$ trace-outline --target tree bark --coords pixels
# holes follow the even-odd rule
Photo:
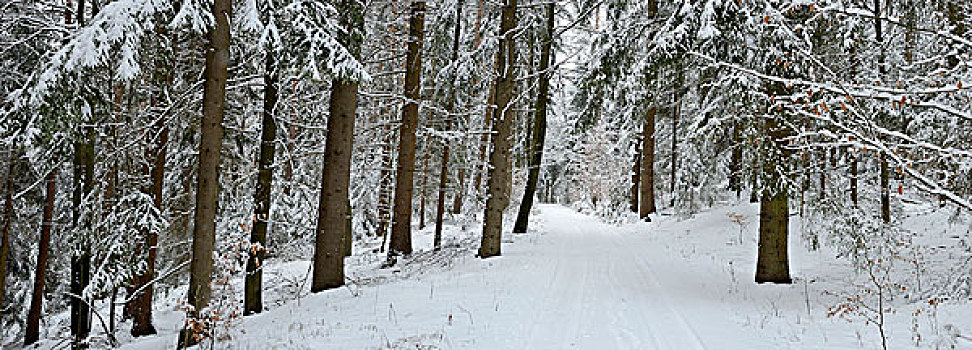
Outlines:
[[[390,251],[390,256],[411,254],[412,250],[411,237],[411,223],[415,165],[416,135],[418,123],[419,102],[421,98],[422,48],[424,37],[424,28],[426,5],[425,0],[413,0],[410,7],[408,51],[406,59],[405,92],[405,102],[400,133],[399,151],[395,190]]]
[[[488,194],[484,217],[484,225],[479,256],[483,259],[501,255],[503,213],[509,205],[512,175],[511,153],[512,139],[512,128],[515,116],[512,100],[516,82],[516,77],[514,73],[516,58],[514,30],[517,26],[517,0],[506,0],[502,12],[500,32],[503,36],[500,41],[497,56],[497,77],[495,95],[497,106],[493,114],[493,134],[492,149],[490,153],[490,170],[487,182]]]
[[[213,252],[215,240],[215,225],[217,208],[220,166],[220,153],[223,136],[223,125],[227,71],[229,61],[230,27],[230,18],[232,14],[232,0],[214,0],[212,11],[216,24],[207,35],[208,43],[205,58],[203,105],[203,115],[200,129],[199,160],[197,181],[196,204],[193,225],[192,257],[190,265],[190,281],[187,301],[191,307],[186,317],[191,321],[198,319],[200,311],[208,306],[212,292],[210,281],[213,270]],[[208,330],[204,330],[199,335],[190,323],[180,334],[178,348],[196,345],[200,339],[210,336]]]
[[[651,214],[656,213],[656,208],[654,188],[655,137],[655,119],[657,112],[657,106],[651,106],[647,111],[643,125],[641,166],[640,193],[640,200],[639,217],[644,220]]]
[[[267,235],[271,212],[272,198],[272,188],[276,146],[276,136],[277,126],[275,118],[275,112],[278,99],[278,82],[274,48],[270,47],[266,51],[264,74],[264,94],[260,149],[259,153],[257,187],[254,196],[254,224],[251,232],[246,269],[244,305],[244,315],[259,313],[263,311],[262,292],[262,275],[266,249]]]
[[[514,226],[513,233],[526,233],[528,228],[530,214],[536,194],[545,143],[550,82],[552,74],[550,64],[553,56],[552,47],[555,19],[555,3],[551,2],[546,5],[546,26],[543,37],[539,67],[540,76],[533,123],[533,143],[529,148],[532,152],[529,159],[529,170],[526,186]]]
[[[329,104],[329,113],[324,166],[322,180],[316,235],[313,277],[311,289],[314,293],[343,286],[345,282],[344,265],[347,237],[350,233],[346,220],[350,214],[349,191],[355,120],[357,113],[359,82],[348,78],[340,77],[333,80]],[[343,0],[340,7],[344,12],[342,22],[347,34],[341,36],[342,43],[357,59],[360,55],[363,30],[363,15],[361,4],[354,0]]]
[[[35,273],[33,291],[27,319],[25,338],[25,346],[35,344],[39,339],[39,325],[42,308],[50,243],[53,220],[54,204],[57,190],[56,183],[58,172],[56,161],[54,168],[49,171],[45,178],[46,186],[46,194],[42,222],[40,242],[39,243],[37,263]]]

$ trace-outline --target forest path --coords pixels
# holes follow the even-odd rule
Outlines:
[[[775,342],[759,333],[764,324],[771,322],[781,306],[798,315],[804,307],[802,298],[783,298],[783,293],[795,294],[793,288],[762,287],[760,293],[747,291],[735,276],[749,274],[755,241],[735,246],[727,245],[727,237],[735,237],[724,210],[682,221],[671,217],[656,217],[656,222],[613,225],[564,207],[542,204],[529,234],[505,235],[502,256],[483,260],[472,256],[478,242],[476,228],[452,228],[445,233],[446,250],[431,254],[431,228],[415,232],[417,253],[397,269],[379,269],[380,259],[366,253],[349,260],[348,275],[358,284],[272,305],[269,311],[246,318],[220,339],[220,348],[277,349],[592,349],[685,350],[708,349],[779,349]],[[163,349],[175,344],[175,334],[182,323],[182,314],[171,308],[156,315],[161,335],[126,344],[125,349]],[[309,260],[268,265],[268,275],[298,281],[307,275]],[[280,296],[270,293],[270,300],[280,300]]]
[[[605,348],[620,349],[706,349],[704,342],[683,315],[686,311],[679,308],[680,300],[670,296],[670,292],[680,292],[660,282],[659,274],[667,275],[662,280],[673,278],[692,278],[692,273],[683,269],[672,269],[673,263],[660,272],[655,266],[655,261],[669,254],[659,253],[655,241],[645,234],[625,232],[567,208],[555,206],[545,206],[541,209],[545,232],[540,249],[533,250],[536,254],[528,258],[537,261],[526,266],[540,266],[538,270],[523,275],[535,283],[533,287],[540,286],[539,294],[522,314],[530,316],[529,349]],[[541,277],[538,281],[532,277],[537,271]]]

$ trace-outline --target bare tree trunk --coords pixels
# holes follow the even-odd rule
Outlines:
[[[423,41],[426,4],[425,0],[413,0],[410,9],[408,51],[406,59],[405,94],[406,101],[404,107],[400,135],[399,151],[395,190],[391,241],[390,246],[390,256],[402,254],[408,255],[412,253],[411,234],[411,223],[415,165],[416,133],[418,125],[419,102],[421,98],[422,48]]]
[[[647,111],[643,125],[642,146],[640,190],[640,204],[639,217],[644,220],[651,214],[656,213],[656,208],[654,188],[655,137],[655,119],[658,107],[652,106]]]
[[[260,149],[259,153],[257,187],[254,197],[254,224],[251,232],[246,269],[244,305],[244,315],[263,312],[262,291],[262,277],[266,248],[267,234],[270,217],[272,201],[272,192],[277,125],[275,118],[275,111],[278,98],[278,80],[274,48],[268,48],[265,56],[264,87],[264,101],[262,120]]]
[[[351,233],[347,224],[347,220],[350,214],[349,191],[355,120],[357,112],[359,82],[345,77],[341,77],[333,80],[329,104],[329,111],[327,135],[316,236],[313,279],[311,289],[314,293],[342,286],[345,282],[344,268],[345,244],[351,243],[347,238]],[[344,11],[342,22],[348,34],[342,34],[340,40],[356,58],[360,56],[364,22],[361,2],[354,0],[343,0],[338,8]]]
[[[457,0],[456,5],[456,21],[454,27],[454,36],[452,54],[453,74],[450,81],[450,94],[447,103],[448,116],[446,121],[447,125],[446,130],[452,130],[453,123],[452,118],[455,118],[455,107],[457,96],[457,79],[459,52],[459,48],[461,36],[461,25],[463,0]],[[435,228],[434,243],[435,250],[441,249],[441,243],[445,205],[445,200],[448,181],[448,169],[450,153],[450,140],[447,139],[443,141],[443,150],[441,158],[441,163],[438,200]],[[461,205],[460,188],[456,189],[454,208]],[[458,177],[461,179],[462,173],[460,169]]]
[[[732,123],[732,146],[731,157],[729,167],[729,187],[730,191],[734,191],[738,200],[741,194],[742,186],[742,152],[743,142],[740,127],[740,122],[733,118]]]
[[[48,173],[45,178],[46,186],[46,191],[45,204],[43,210],[43,215],[37,262],[34,280],[34,286],[26,324],[25,345],[31,345],[35,343],[39,340],[39,326],[42,309],[44,291],[51,235],[53,220],[54,205],[56,194],[56,184],[58,173],[58,168],[54,160],[54,166]]]
[[[420,188],[419,222],[419,230],[423,230],[425,226],[426,206],[426,202],[428,182],[428,177],[429,173],[428,168],[430,155],[432,146],[428,136],[426,139],[423,155],[423,168],[421,174],[422,180]]]
[[[484,226],[479,256],[485,258],[501,255],[501,249],[503,214],[509,204],[512,175],[511,153],[512,139],[512,128],[515,116],[512,100],[516,82],[514,73],[516,57],[514,29],[517,25],[516,11],[517,7],[517,0],[506,0],[502,12],[500,33],[504,33],[497,53],[497,77],[495,95],[497,107],[493,115],[493,129],[494,134],[490,156],[490,166],[488,185],[488,194],[484,217]]]
[[[191,307],[186,317],[191,321],[180,333],[178,347],[182,348],[197,344],[199,340],[210,335],[208,330],[203,330],[201,334],[197,334],[191,323],[198,319],[201,311],[208,306],[212,293],[210,281],[213,270],[213,252],[215,240],[215,225],[218,200],[218,190],[220,167],[220,153],[223,136],[223,125],[227,72],[229,60],[230,28],[230,18],[232,14],[232,0],[214,0],[212,11],[216,23],[207,36],[208,42],[205,59],[203,106],[203,114],[200,130],[199,158],[195,212],[193,226],[192,259],[190,265],[190,281],[187,301]]]
[[[527,233],[530,212],[532,208],[537,189],[545,144],[547,121],[547,111],[549,95],[551,73],[552,47],[555,18],[555,3],[551,2],[546,5],[546,11],[547,21],[542,43],[539,70],[540,74],[533,125],[533,142],[530,148],[532,152],[530,156],[528,177],[526,186],[514,227],[513,232],[518,233]]]

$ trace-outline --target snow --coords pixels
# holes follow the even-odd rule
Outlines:
[[[217,341],[216,348],[271,349],[804,349],[880,349],[880,339],[873,324],[827,317],[827,311],[843,298],[860,278],[847,263],[825,248],[810,252],[802,243],[800,218],[794,215],[791,222],[790,259],[794,285],[758,285],[753,282],[758,221],[758,204],[725,204],[689,218],[655,214],[651,223],[638,222],[617,226],[561,206],[540,205],[531,233],[507,236],[502,257],[485,260],[474,258],[477,226],[465,230],[448,225],[442,252],[430,252],[432,227],[415,232],[416,253],[393,269],[379,269],[382,259],[369,250],[375,247],[360,245],[348,263],[352,284],[345,288],[297,297],[292,290],[307,289],[308,261],[268,263],[266,301],[269,311],[247,318]],[[972,308],[962,303],[949,303],[933,309],[899,299],[894,305],[900,311],[887,314],[890,348],[915,348],[912,327],[917,324],[922,340],[917,348],[943,348],[972,349],[968,335],[972,328]],[[182,316],[169,297],[164,299],[154,322],[162,335],[135,339],[122,337],[122,349],[172,349]],[[945,219],[941,211],[920,212],[915,207],[905,226],[928,231],[929,219]],[[925,311],[917,316],[911,311],[917,308]]]

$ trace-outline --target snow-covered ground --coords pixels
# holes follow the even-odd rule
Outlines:
[[[474,257],[476,227],[448,230],[447,247],[437,254],[423,249],[394,269],[380,269],[377,254],[361,254],[350,259],[349,275],[356,283],[345,288],[312,295],[295,292],[306,287],[307,261],[269,265],[269,311],[245,318],[216,343],[217,348],[267,349],[796,349],[881,349],[877,326],[860,320],[827,317],[830,309],[858,291],[854,285],[864,278],[827,248],[809,252],[800,239],[800,220],[795,216],[791,225],[790,256],[794,285],[758,285],[752,282],[755,266],[757,207],[748,203],[714,208],[688,219],[657,215],[652,223],[635,222],[617,227],[565,207],[542,205],[530,234],[508,236],[501,258],[482,260]],[[967,303],[949,302],[939,305],[899,298],[888,308],[888,348],[972,348],[972,310]],[[172,349],[182,317],[169,299],[157,312],[156,325],[162,335],[134,340],[122,337],[123,349]],[[431,228],[418,232],[416,246],[428,246]]]

